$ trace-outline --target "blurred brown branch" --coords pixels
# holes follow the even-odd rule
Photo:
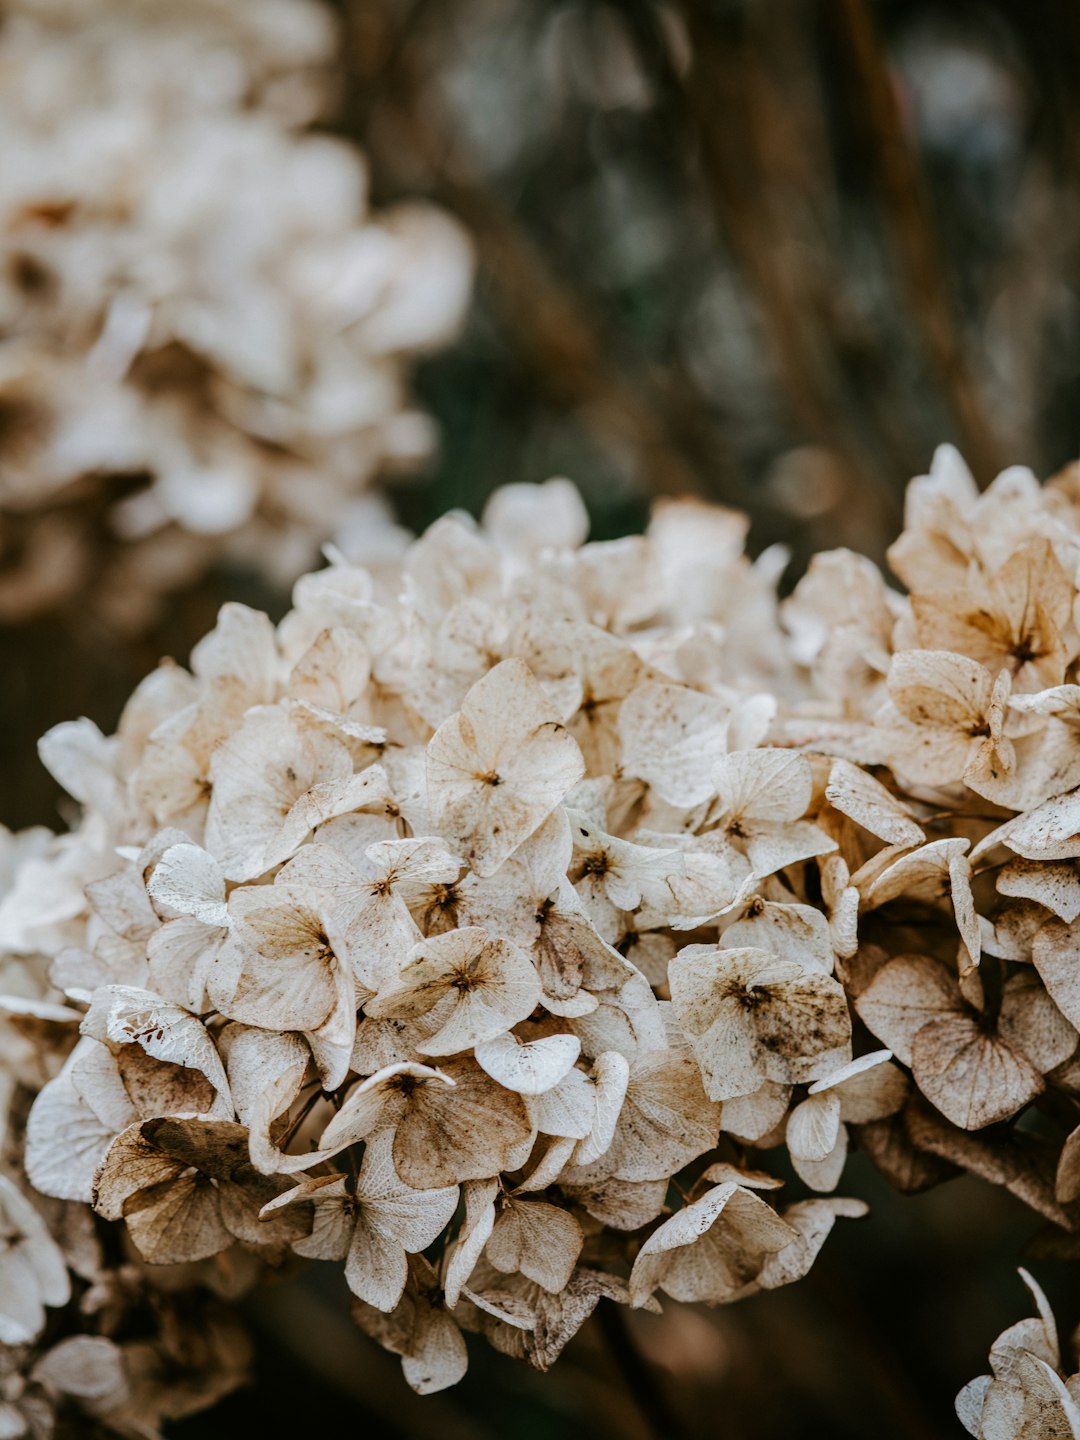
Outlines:
[[[849,45],[852,65],[873,146],[875,174],[890,223],[888,228],[914,317],[940,385],[949,402],[967,456],[977,477],[985,484],[1001,469],[1000,449],[975,384],[958,323],[952,285],[941,256],[923,180],[902,118],[876,22],[867,0],[838,0],[837,13]]]
[[[647,382],[631,383],[611,358],[613,346],[587,299],[556,274],[506,208],[478,176],[462,146],[453,142],[447,117],[439,113],[435,89],[423,71],[420,46],[408,42],[405,31],[415,34],[425,17],[423,0],[397,25],[390,6],[382,0],[368,0],[352,14],[364,33],[350,47],[354,64],[361,68],[366,98],[363,128],[377,135],[380,127],[392,131],[396,141],[372,148],[388,170],[401,150],[422,169],[424,188],[467,224],[476,246],[481,270],[497,298],[500,312],[535,380],[554,402],[575,409],[605,447],[633,454],[645,488],[656,494],[701,493],[706,488],[698,471],[670,432]]]
[[[844,396],[835,363],[836,348],[848,348],[856,327],[838,299],[842,289],[825,276],[818,262],[826,247],[810,245],[793,217],[814,211],[808,204],[807,181],[815,168],[803,159],[799,119],[788,114],[768,80],[741,21],[719,25],[714,11],[699,0],[678,0],[693,54],[682,81],[687,115],[700,149],[700,160],[719,232],[727,241],[757,305],[776,376],[803,437],[830,449],[845,477],[845,489],[863,527],[873,533],[893,527],[896,511],[896,490],[876,466]],[[775,167],[782,161],[785,173],[778,178]]]

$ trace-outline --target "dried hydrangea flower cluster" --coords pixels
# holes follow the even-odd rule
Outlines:
[[[231,604],[184,668],[166,662],[135,691],[111,739],[85,720],[57,727],[42,741],[43,760],[83,809],[70,834],[15,839],[0,909],[10,1098],[5,1157],[14,1183],[51,1226],[92,1206],[111,1242],[104,1278],[65,1251],[81,1325],[109,1342],[114,1311],[89,1298],[121,1288],[132,1304],[188,1278],[228,1292],[295,1254],[343,1265],[358,1325],[401,1357],[406,1378],[422,1392],[454,1383],[466,1367],[465,1330],[546,1369],[598,1302],[728,1301],[805,1275],[836,1219],[863,1213],[862,1203],[834,1196],[854,1142],[902,1189],[918,1189],[965,1168],[1010,1188],[1050,1224],[1043,1251],[1073,1252],[1080,1174],[1074,926],[1080,918],[1080,688],[1074,685],[1080,522],[1075,476],[1041,487],[1017,469],[980,496],[952,450],[909,491],[908,524],[891,557],[908,597],[852,553],[821,555],[787,601],[775,596],[782,556],[746,560],[741,518],[692,502],[661,502],[645,536],[588,545],[581,501],[565,481],[499,491],[480,526],[454,515],[368,570],[341,558],[299,582],[282,624]],[[10,1250],[21,1258],[18,1376],[41,1376],[41,1307],[63,1303],[55,1263],[13,1201]],[[778,1147],[797,1175],[795,1199],[782,1198]]]
[[[18,618],[90,587],[104,613],[120,626],[145,623],[149,599],[223,556],[264,569],[286,585],[315,560],[319,543],[362,513],[356,498],[376,471],[422,459],[433,439],[430,421],[410,406],[404,383],[411,357],[450,338],[463,314],[470,281],[469,248],[459,228],[433,206],[403,205],[374,215],[368,208],[364,160],[352,147],[309,128],[327,108],[336,35],[329,9],[313,0],[191,0],[178,7],[142,0],[5,0],[0,15],[0,139],[6,159],[0,186],[0,517],[0,617]]]
[[[1014,1324],[999,1337],[990,1351],[991,1374],[980,1376],[965,1387],[956,1399],[957,1414],[968,1432],[978,1440],[1080,1440],[1080,1374],[1064,1376],[1056,1324],[1045,1295],[1029,1273],[1021,1269],[1020,1274],[1031,1293],[1038,1316]]]

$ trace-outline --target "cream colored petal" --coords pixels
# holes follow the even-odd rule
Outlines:
[[[250,711],[239,728],[215,748],[210,766],[212,790],[206,826],[206,848],[217,858],[228,880],[245,881],[256,878],[288,854],[288,848],[272,862],[266,858],[294,806],[316,785],[347,781],[353,772],[348,750],[337,741],[299,724],[284,708],[263,705]],[[300,843],[306,831],[296,834],[295,845]]]
[[[566,1195],[580,1205],[595,1219],[615,1230],[624,1231],[638,1230],[658,1218],[662,1211],[668,1186],[665,1180],[642,1182],[620,1180],[602,1173],[607,1167],[602,1159],[593,1166],[575,1168],[562,1178],[560,1187]]]
[[[1003,843],[1018,855],[1030,860],[1060,860],[1080,857],[1080,789],[1070,793],[1052,798],[1023,815],[1017,817],[1002,827],[1000,837]]]
[[[930,1101],[949,1119],[964,1129],[978,1129],[1010,1117],[1045,1089],[1041,1076],[1023,1056],[992,1034],[987,1034],[975,1019],[966,1015],[949,1015],[927,1023],[914,1037],[912,1048],[912,1069],[917,1084]]]
[[[641,1307],[658,1286],[684,1300],[702,1299],[712,1292],[716,1278],[711,1272],[713,1256],[705,1248],[699,1259],[691,1252],[698,1242],[717,1224],[731,1230],[733,1240],[748,1256],[757,1258],[751,1268],[758,1271],[767,1254],[779,1252],[798,1238],[796,1230],[784,1223],[773,1209],[752,1192],[730,1182],[712,1188],[698,1200],[682,1208],[650,1235],[636,1257],[630,1279],[631,1303]],[[684,1258],[679,1251],[691,1251]]]
[[[590,1134],[596,1122],[596,1099],[595,1086],[591,1078],[581,1069],[571,1068],[563,1078],[553,1086],[537,1094],[525,1093],[524,1098],[531,1121],[540,1134],[583,1140]]]
[[[805,1158],[792,1155],[792,1165],[802,1181],[813,1191],[827,1193],[835,1189],[842,1176],[848,1152],[848,1134],[845,1126],[840,1124],[834,1144],[827,1154],[819,1158]]]
[[[206,986],[228,932],[220,928],[211,928],[192,916],[181,916],[164,924],[149,937],[146,949],[148,966],[147,987],[162,997],[197,1014],[204,1013],[211,1008],[206,995]]]
[[[964,655],[941,649],[904,650],[893,656],[888,681],[890,696],[897,707],[912,723],[948,729],[964,729],[981,724],[989,705],[993,681],[991,674],[981,665]]]
[[[429,806],[436,829],[481,877],[489,875],[541,824],[585,771],[578,743],[547,711],[541,688],[521,660],[505,660],[485,675],[466,696],[461,711],[443,723],[429,742],[427,753]]]
[[[408,1279],[408,1265],[405,1248],[381,1234],[367,1223],[363,1212],[357,1220],[346,1258],[345,1277],[350,1290],[360,1299],[384,1312],[391,1312],[400,1301]]]
[[[714,770],[715,787],[723,813],[760,821],[792,822],[798,820],[808,808],[812,797],[813,781],[811,768],[805,756],[782,750],[761,749],[737,752],[720,759]]]
[[[454,1215],[458,1200],[458,1186],[454,1186],[417,1190],[400,1180],[394,1165],[392,1137],[385,1131],[368,1140],[356,1187],[356,1195],[361,1204],[366,1223],[372,1231],[399,1244],[407,1252],[414,1253],[425,1249],[432,1244]]]
[[[998,1034],[1014,1049],[1021,1052],[1044,1076],[1074,1055],[1080,1035],[1046,991],[1039,975],[1028,968],[1020,971],[1009,978],[1003,988],[998,1019]]]
[[[1076,938],[1080,931],[1080,922],[1069,925],[1057,920],[1050,920],[1035,933],[1032,950],[1032,958],[1039,975],[1049,994],[1062,1014],[1074,1027],[1080,1024],[1080,976],[1077,972],[1076,955]]]
[[[910,1066],[913,1041],[919,1030],[930,1021],[947,1014],[962,1014],[965,1007],[954,975],[939,961],[929,956],[901,955],[888,962],[855,1000],[855,1007],[860,1017],[875,1036],[886,1044],[903,1063]]]
[[[256,887],[252,890],[236,891],[229,899],[235,922],[229,944],[224,947],[206,988],[216,1008],[235,1021],[281,1030],[315,1030],[329,1018],[338,1000],[334,970],[341,967],[330,947],[321,916],[284,887]]]
[[[1080,869],[1071,861],[1047,861],[1041,862],[1018,859],[1007,864],[997,872],[996,887],[1002,895],[1029,899],[1049,909],[1060,919],[1069,924],[1080,917]]]
[[[355,1209],[347,1190],[345,1176],[337,1174],[304,1180],[292,1189],[284,1192],[263,1206],[260,1212],[260,1220],[265,1220],[286,1207],[298,1204],[310,1204],[312,1219],[310,1233],[294,1242],[293,1249],[303,1257],[324,1260],[343,1261],[348,1254],[356,1224]]]
[[[466,1182],[462,1189],[465,1205],[465,1214],[454,1245],[450,1251],[445,1273],[444,1286],[446,1304],[451,1308],[456,1307],[462,1291],[476,1266],[494,1226],[496,1216],[495,1201],[499,1188],[497,1179],[484,1179]]]
[[[573,1153],[574,1165],[586,1165],[606,1154],[612,1144],[630,1080],[630,1065],[620,1052],[612,1050],[597,1054],[590,1081],[593,1091],[593,1113],[588,1131],[580,1140]]]
[[[621,1180],[646,1181],[669,1176],[691,1160],[715,1147],[719,1135],[720,1107],[707,1097],[697,1065],[685,1051],[659,1051],[642,1056],[631,1065],[628,1083],[611,1146],[612,1173]]]
[[[839,811],[888,844],[920,845],[925,838],[922,830],[905,804],[865,771],[845,760],[833,760],[825,797]]]
[[[368,1136],[381,1126],[397,1124],[404,1110],[406,1100],[417,1084],[435,1084],[452,1087],[456,1082],[449,1074],[418,1063],[404,1062],[388,1066],[372,1075],[351,1091],[345,1102],[330,1121],[320,1140],[320,1150],[332,1154]]]
[[[730,706],[718,699],[678,685],[648,682],[635,688],[623,701],[619,713],[619,730],[622,741],[624,773],[646,780],[666,801],[689,809],[714,795],[713,767],[726,755]]]
[[[749,1142],[757,1141],[770,1133],[785,1119],[791,1094],[791,1086],[766,1079],[756,1091],[742,1096],[729,1098],[722,1103],[721,1130]]]
[[[788,1148],[794,1160],[822,1161],[835,1149],[840,1129],[840,1100],[836,1094],[829,1091],[809,1096],[792,1110],[788,1118],[786,1136]]]
[[[96,992],[83,1024],[83,1031],[94,1038],[116,1044],[137,1044],[155,1059],[199,1071],[212,1084],[217,1096],[213,1112],[221,1118],[232,1118],[232,1103],[224,1065],[211,1037],[199,1018],[181,1007],[167,1003],[151,992],[127,986],[111,986]]]
[[[807,905],[774,903],[755,897],[745,903],[739,919],[723,928],[722,939],[723,948],[754,948],[766,950],[779,959],[818,969],[827,974],[833,973],[835,958],[828,923],[821,912]]]
[[[86,1203],[90,1201],[94,1176],[113,1138],[136,1118],[136,1111],[123,1088],[109,1053],[95,1042],[84,1040],[80,1045],[102,1051],[112,1076],[99,1087],[106,1092],[107,1104],[100,1101],[96,1110],[75,1085],[71,1066],[80,1052],[76,1051],[60,1075],[46,1085],[33,1102],[27,1126],[25,1164],[30,1182],[43,1194]]]
[[[40,1213],[7,1176],[0,1174],[0,1215],[5,1223],[5,1249],[9,1257],[18,1256],[18,1267],[22,1274],[21,1288],[30,1287],[33,1308],[39,1309],[41,1305],[55,1307],[65,1305],[71,1296],[70,1280],[62,1251],[50,1233]],[[16,1300],[15,1294],[0,1289],[0,1313],[4,1312],[6,1299]],[[6,1343],[13,1344],[36,1338],[36,1331],[17,1339],[7,1339]]]
[[[189,915],[207,925],[227,927],[230,922],[228,909],[225,903],[225,878],[217,861],[209,852],[194,844],[178,844],[167,849],[155,865],[147,885],[147,892],[155,902],[178,915]]]
[[[792,864],[835,851],[838,843],[816,825],[806,821],[782,821],[752,819],[740,823],[744,837],[742,841],[755,875],[760,878],[767,877]]]
[[[509,1199],[499,1214],[486,1246],[486,1256],[495,1268],[504,1273],[519,1272],[549,1292],[558,1293],[567,1285],[581,1251],[584,1237],[580,1224],[568,1211],[545,1202]]]
[[[555,1087],[572,1068],[580,1052],[582,1042],[574,1035],[553,1035],[528,1043],[521,1043],[511,1034],[505,1033],[475,1046],[474,1054],[478,1064],[503,1087],[527,1095],[539,1095]]]

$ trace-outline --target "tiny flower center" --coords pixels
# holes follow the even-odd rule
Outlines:
[[[737,997],[740,1005],[744,1010],[751,1011],[760,1008],[768,1003],[771,998],[769,990],[765,987],[754,987],[744,991]]]

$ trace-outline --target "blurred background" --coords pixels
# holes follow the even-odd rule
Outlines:
[[[397,0],[335,0],[336,40],[324,67],[328,102],[305,125],[363,149],[375,207],[430,200],[459,221],[475,250],[474,288],[456,338],[411,368],[412,403],[433,418],[439,441],[426,461],[380,478],[395,518],[415,531],[452,506],[477,513],[497,485],[567,474],[582,488],[598,539],[640,528],[654,495],[694,493],[749,513],[752,552],[780,540],[790,548],[789,585],[816,549],[845,544],[880,559],[901,520],[903,487],[944,439],[957,442],[981,484],[1012,463],[1049,475],[1080,455],[1080,10],[1072,0]],[[176,1431],[211,1437],[254,1423],[270,1436],[313,1422],[362,1423],[372,1437],[627,1436],[838,1437],[954,1436],[951,1403],[957,1387],[983,1369],[990,1340],[1028,1308],[1013,1266],[1034,1221],[1011,1197],[965,1178],[918,1197],[895,1197],[861,1154],[851,1162],[844,1189],[871,1201],[871,1219],[839,1225],[808,1281],[711,1316],[671,1307],[667,1319],[592,1320],[551,1377],[539,1377],[484,1350],[460,1391],[420,1402],[406,1390],[394,1363],[353,1333],[334,1294],[284,1281],[257,1310],[259,1387]],[[86,713],[109,731],[134,683],[164,652],[182,659],[228,597],[284,613],[289,589],[235,554],[216,560],[137,625],[118,625],[77,592],[0,628],[6,707],[0,768],[0,816],[11,826],[58,823],[57,793],[34,759],[35,738],[53,722]],[[1046,1275],[1064,1327],[1080,1320],[1074,1262]],[[19,560],[0,486],[0,568]],[[104,471],[96,481],[121,493],[131,477]],[[0,474],[8,417],[0,397]],[[74,493],[60,489],[49,502],[62,512]]]
[[[225,1437],[244,1427],[269,1436],[293,1434],[306,1425],[358,1425],[373,1440],[497,1440],[508,1433],[529,1440],[712,1440],[719,1435],[743,1440],[963,1440],[952,1406],[959,1385],[987,1371],[988,1347],[1002,1330],[1033,1310],[1015,1270],[1019,1254],[1040,1223],[1003,1190],[964,1176],[922,1195],[896,1195],[861,1152],[850,1158],[839,1192],[867,1200],[870,1217],[837,1224],[809,1275],[794,1285],[716,1310],[666,1303],[663,1316],[629,1312],[604,1301],[547,1375],[470,1340],[470,1370],[458,1388],[418,1398],[404,1385],[396,1359],[366,1342],[348,1320],[345,1284],[331,1266],[261,1291],[247,1314],[256,1338],[255,1385],[175,1429],[176,1437]],[[1074,1359],[1069,1336],[1080,1317],[1076,1261],[1029,1264],[1055,1306],[1067,1365]],[[770,1169],[783,1170],[779,1150],[769,1153]]]

